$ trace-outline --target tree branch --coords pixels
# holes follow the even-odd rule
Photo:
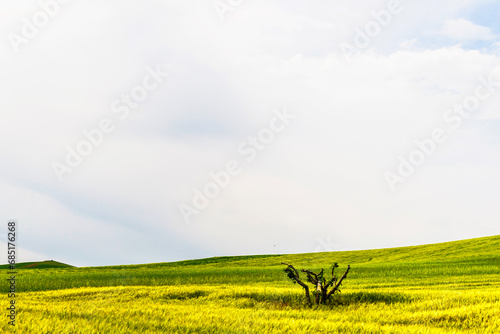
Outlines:
[[[306,299],[309,305],[313,304],[312,303],[310,297],[309,291],[309,287],[304,283],[300,280],[298,271],[291,265],[283,262],[281,264],[287,265],[289,269],[290,267],[295,273],[295,274],[294,278],[297,283],[303,287],[305,291]]]
[[[334,287],[328,294],[326,298],[328,299],[340,286],[342,282],[346,277],[350,269],[350,265],[348,265],[347,269],[340,279]]]
[[[334,276],[330,281],[329,280],[325,286],[325,289],[328,289],[336,280],[336,279]]]
[[[295,272],[295,276],[298,277],[299,275],[298,271],[291,265],[287,263],[283,262],[280,263],[286,265],[289,267]]]
[[[319,284],[318,283],[318,275],[308,270],[303,269],[300,271],[307,273],[308,279],[308,281],[315,285]],[[314,277],[314,278],[312,277],[313,275]]]

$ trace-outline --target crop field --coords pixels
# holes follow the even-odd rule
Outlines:
[[[439,244],[376,250],[283,255],[224,257],[169,263],[123,266],[79,268],[55,265],[41,270],[34,266],[18,269],[16,302],[18,309],[15,333],[493,333],[500,333],[500,236],[494,236]],[[338,261],[341,274],[350,263],[352,269],[331,304],[309,307],[305,304],[303,288],[288,279],[280,262],[292,263],[295,267],[317,271]],[[15,332],[4,318],[0,326],[1,332]],[[3,306],[8,303],[5,292]]]

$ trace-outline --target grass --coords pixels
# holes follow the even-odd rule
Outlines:
[[[29,262],[17,263],[16,265],[16,269],[38,269],[59,268],[64,268],[73,267],[73,266],[55,261],[51,260],[46,260],[48,261],[38,262]],[[7,265],[0,265],[0,270],[10,269],[10,265],[6,264]]]
[[[439,244],[376,250],[286,255],[223,257],[179,262],[124,266],[77,268],[71,267],[19,269],[17,277],[18,300],[19,307],[17,333],[286,333],[500,333],[500,236],[494,236]],[[332,262],[339,262],[341,273],[349,263],[352,268],[343,285],[342,291],[331,304],[309,308],[304,305],[302,289],[287,279],[280,262],[292,263],[295,267],[316,270],[329,267]],[[9,331],[6,320],[0,326],[2,332]]]

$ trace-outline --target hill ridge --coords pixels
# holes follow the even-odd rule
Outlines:
[[[151,267],[212,266],[222,267],[227,266],[270,266],[275,265],[279,266],[281,262],[293,261],[298,264],[319,263],[325,263],[325,257],[331,258],[331,261],[342,263],[378,263],[383,262],[387,263],[404,261],[409,259],[413,261],[433,261],[441,259],[450,260],[465,257],[500,256],[500,235],[491,236],[420,245],[363,250],[337,251],[308,253],[256,255],[221,256],[198,259],[129,265],[105,266],[101,268],[130,268]]]

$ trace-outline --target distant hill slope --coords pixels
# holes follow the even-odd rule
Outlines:
[[[333,261],[340,263],[360,264],[393,263],[405,263],[445,261],[471,260],[475,258],[498,258],[500,264],[500,235],[425,245],[366,250],[321,252],[311,253],[274,255],[228,256],[170,262],[130,265],[91,267],[86,268],[105,269],[131,269],[171,267],[188,267],[192,266],[201,267],[266,267],[281,266],[280,262],[289,262],[299,266],[308,265],[316,265]],[[16,269],[73,268],[77,268],[67,264],[52,261],[17,263]],[[7,269],[10,265],[0,265],[0,269]]]
[[[149,265],[180,266],[188,266],[192,265],[201,266],[269,266],[278,265],[282,262],[292,261],[293,263],[303,265],[320,263],[332,260],[336,262],[356,264],[369,263],[421,262],[449,260],[455,260],[461,258],[486,257],[498,256],[500,261],[500,235],[495,236],[424,245],[367,250],[322,252],[297,254],[279,255],[230,256],[209,258],[197,260],[190,260],[175,262],[151,264]]]
[[[280,262],[288,262],[298,265],[316,265],[333,261],[340,263],[360,264],[425,262],[469,260],[476,258],[498,258],[500,264],[500,235],[432,244],[391,248],[365,250],[321,252],[311,253],[267,255],[233,256],[214,257],[201,259],[144,264],[97,267],[91,268],[112,269],[130,269],[172,267],[187,267],[191,266],[202,267],[264,267],[281,266]]]
[[[38,269],[59,268],[68,268],[73,267],[73,266],[55,261],[51,260],[47,261],[35,262],[32,262],[16,263],[15,268],[18,269]],[[0,269],[6,269],[10,268],[10,265],[6,264],[8,265],[0,265]]]
[[[462,288],[500,286],[500,236],[487,237],[428,245],[371,250],[331,252],[279,255],[229,256],[176,262],[98,267],[73,267],[51,261],[20,264],[19,268],[23,276],[23,291],[41,291],[88,287],[137,286],[157,286],[193,284],[198,285],[231,285],[238,286],[247,284],[258,285],[265,284],[276,287],[289,286],[290,282],[285,276],[283,262],[291,263],[297,268],[303,268],[315,271],[330,267],[333,262],[338,262],[341,268],[352,265],[348,280],[350,289],[369,289],[376,287],[404,288],[425,286],[435,288]],[[50,268],[46,270],[28,270],[31,268]]]

